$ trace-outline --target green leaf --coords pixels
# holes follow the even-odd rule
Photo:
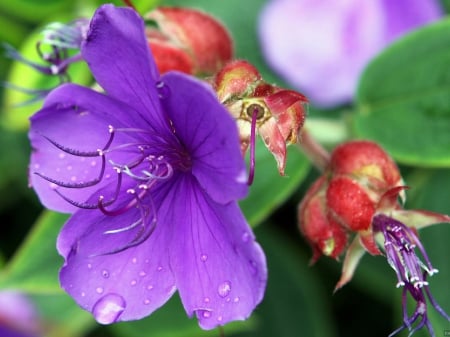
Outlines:
[[[17,0],[13,1],[0,1],[0,11],[8,14],[8,16],[12,16],[32,22],[39,22],[47,18],[48,16],[60,11],[68,10],[73,4],[73,0]]]
[[[278,172],[276,162],[272,155],[267,149],[261,141],[258,141],[256,147],[256,156],[255,177],[248,196],[240,202],[241,207],[247,219],[252,226],[256,226],[266,218],[278,207],[294,193],[309,171],[310,165],[306,157],[294,146],[288,147],[288,152],[286,170],[286,176],[282,177]]]
[[[416,31],[396,42],[372,61],[363,74],[359,84],[356,102],[357,113],[352,120],[352,125],[357,136],[377,141],[400,162],[425,167],[450,167],[450,48],[450,20],[447,19]]]
[[[330,310],[332,298],[331,294],[321,286],[321,282],[314,269],[309,267],[308,257],[295,246],[288,237],[265,225],[258,228],[256,232],[259,241],[265,251],[268,263],[269,276],[267,290],[263,301],[255,312],[258,324],[252,332],[238,334],[239,337],[262,337],[285,336],[331,337],[336,336],[333,319]]]
[[[85,336],[87,332],[98,326],[89,312],[83,310],[66,294],[55,295],[41,294],[37,295],[32,295],[31,298],[35,305],[42,323],[45,327],[45,337],[80,337]]]
[[[0,273],[0,288],[12,288],[21,291],[31,293],[42,293],[57,294],[62,292],[58,280],[58,272],[63,262],[61,257],[58,256],[56,249],[56,241],[57,235],[62,225],[67,220],[68,215],[45,211],[39,219],[26,239],[16,254]]]

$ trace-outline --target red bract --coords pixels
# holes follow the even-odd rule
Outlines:
[[[303,125],[305,117],[305,105],[308,101],[305,96],[295,91],[283,89],[265,82],[256,68],[246,61],[238,60],[226,65],[216,76],[213,84],[216,90],[219,99],[228,109],[233,117],[237,120],[241,141],[241,149],[244,155],[251,143],[251,134],[257,132],[261,135],[266,146],[275,157],[280,174],[284,175],[286,160],[286,146],[297,142],[299,132]],[[253,130],[252,123],[256,126]]]
[[[160,7],[145,15],[147,22],[146,34],[158,67],[161,73],[171,70],[178,70],[187,73],[200,75],[216,73],[225,63],[231,60],[233,53],[233,45],[231,37],[225,27],[216,19],[210,15],[195,9],[172,7]]]

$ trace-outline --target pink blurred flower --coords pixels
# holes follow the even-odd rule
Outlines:
[[[36,309],[30,299],[23,294],[19,292],[7,290],[2,290],[0,293],[0,337],[33,337],[38,336],[40,328],[39,318]]]
[[[437,19],[442,15],[442,10],[436,0],[374,0],[370,1],[348,0],[335,1],[317,0],[271,0],[260,14],[259,33],[264,55],[269,65],[295,87],[303,91],[313,104],[325,107],[333,106],[351,101],[354,93],[359,76],[369,60],[395,39],[413,29]]]

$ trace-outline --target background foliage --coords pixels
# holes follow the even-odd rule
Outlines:
[[[286,172],[288,177],[279,177],[272,156],[259,144],[257,154],[256,179],[249,198],[242,202],[242,207],[267,255],[269,267],[269,283],[264,301],[249,321],[233,323],[225,327],[225,336],[305,336],[310,337],[385,336],[401,324],[400,289],[395,288],[396,278],[383,257],[364,257],[351,283],[333,295],[334,286],[339,277],[341,264],[323,257],[314,267],[309,267],[310,250],[297,230],[296,207],[306,189],[318,174],[296,147],[291,147]],[[409,35],[383,52],[368,66],[361,79],[355,104],[321,112],[312,105],[308,118],[312,133],[331,149],[339,139],[366,138],[375,140],[385,147],[401,165],[403,176],[409,186],[407,208],[420,208],[450,214],[450,20],[444,20]],[[159,336],[164,337],[219,336],[219,331],[201,331],[195,321],[187,318],[177,297],[150,317],[138,322],[122,323],[107,327],[98,326],[90,315],[82,310],[58,287],[58,271],[63,260],[56,254],[55,239],[67,216],[43,211],[34,193],[27,187],[27,163],[30,150],[26,136],[28,117],[40,104],[13,107],[28,98],[15,91],[0,88],[1,99],[0,130],[0,210],[1,221],[0,252],[0,289],[15,289],[30,295],[39,310],[47,337],[100,337],[104,336],[129,337]],[[46,23],[91,15],[101,0],[18,0],[0,2],[0,40],[18,48],[28,57],[35,58],[34,44],[39,30]],[[283,81],[274,74],[263,61],[256,33],[257,16],[265,0],[214,0],[135,0],[137,7],[143,13],[157,4],[174,5],[201,8],[217,16],[230,30],[234,38],[237,57],[247,59],[259,68],[265,79],[283,86]],[[440,225],[424,230],[421,235],[433,263],[440,271],[430,282],[433,294],[445,310],[450,312],[450,266],[448,262],[450,226]],[[48,80],[0,56],[0,79],[27,88],[45,87]],[[444,336],[444,330],[450,330],[449,323],[430,312],[437,336]],[[89,83],[90,78],[86,68],[80,67],[73,72],[78,82]],[[414,336],[426,336],[424,330]]]

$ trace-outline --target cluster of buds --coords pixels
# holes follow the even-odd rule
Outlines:
[[[417,235],[417,229],[437,223],[450,222],[450,216],[419,210],[405,210],[402,206],[406,187],[395,163],[383,149],[373,142],[365,141],[352,141],[338,146],[332,153],[327,167],[324,172],[310,188],[298,208],[298,215],[300,230],[313,248],[313,263],[321,256],[325,255],[336,259],[346,251],[341,278],[336,286],[337,290],[350,280],[360,259],[366,250],[373,255],[385,254],[389,264],[395,271],[398,279],[397,287],[403,287],[404,324],[394,334],[405,328],[412,329],[412,324],[421,319],[411,333],[425,325],[434,337],[434,333],[427,317],[426,296],[437,311],[449,321],[449,316],[441,309],[431,295],[426,277],[438,272],[431,264],[426,252]],[[409,317],[406,305],[406,298],[409,293],[416,302],[416,310]],[[422,260],[416,253],[416,248],[420,253]]]
[[[212,16],[195,9],[172,7],[159,7],[144,16],[146,24],[146,34],[156,63],[161,73],[171,70],[177,70],[189,74],[193,74],[198,76],[215,74],[226,63],[231,60],[233,53],[233,44],[230,35],[225,27],[216,19]]]
[[[256,131],[260,134],[267,148],[275,157],[280,175],[284,175],[286,160],[286,146],[297,142],[299,132],[303,125],[306,113],[305,106],[308,101],[305,96],[295,91],[283,89],[265,82],[256,68],[248,62],[243,60],[237,60],[227,64],[215,77],[213,85],[221,103],[225,105],[233,117],[236,119],[241,140],[241,149],[244,156],[249,146],[251,151],[251,164],[253,164]]]

